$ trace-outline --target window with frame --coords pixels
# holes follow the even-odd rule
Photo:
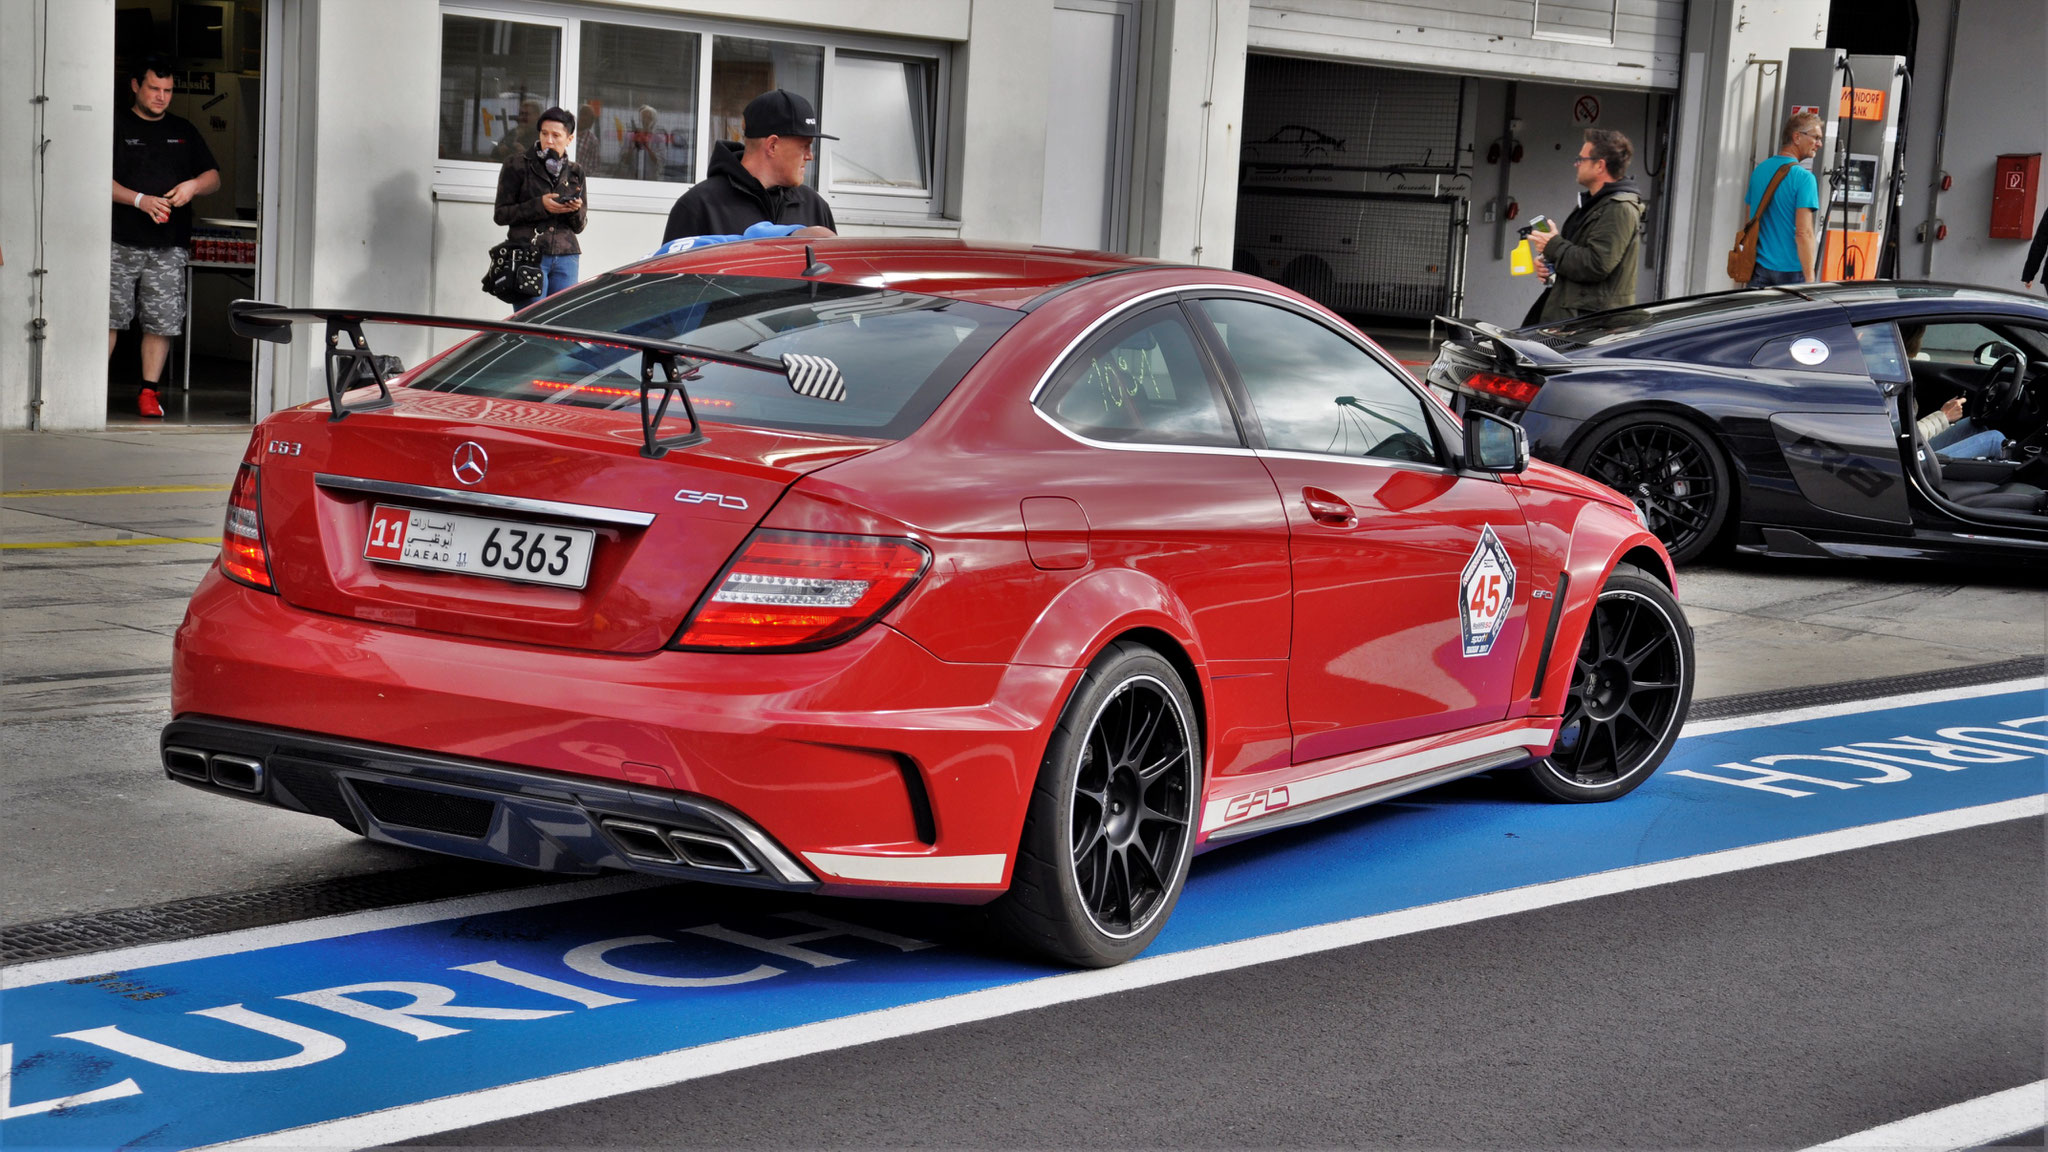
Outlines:
[[[695,180],[698,39],[695,33],[589,21],[581,21],[578,76],[582,79],[577,116],[576,159],[588,176],[685,183]]]
[[[501,163],[537,140],[537,119],[546,108],[557,103],[560,90],[561,29],[553,26],[443,13],[439,151],[442,159]]]
[[[668,197],[705,174],[711,148],[720,142],[743,143],[743,109],[757,94],[779,87],[800,94],[817,106],[822,128],[840,139],[820,142],[806,177],[835,207],[932,216],[940,210],[946,53],[944,46],[810,29],[759,28],[659,12],[626,12],[535,0],[488,8],[444,5],[438,184],[488,191],[495,183],[493,167],[533,145],[539,113],[556,104],[577,115],[576,159],[590,178],[597,207],[610,195]]]
[[[1234,423],[1199,352],[1193,334],[1177,305],[1150,310],[1111,329],[1067,363],[1040,404],[1061,425],[1080,435],[1097,440],[1165,445],[1234,447],[1242,444]]]
[[[1440,462],[1435,439],[1422,399],[1391,370],[1351,341],[1308,317],[1274,305],[1242,299],[1205,299],[1200,303],[1239,372],[1269,449],[1353,457],[1366,457],[1432,464]]]

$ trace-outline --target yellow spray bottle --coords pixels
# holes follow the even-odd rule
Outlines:
[[[1510,254],[1510,273],[1514,276],[1531,275],[1535,270],[1535,256],[1528,239],[1531,232],[1540,231],[1550,233],[1556,230],[1547,216],[1537,215],[1531,219],[1530,223],[1519,230],[1521,239]]]

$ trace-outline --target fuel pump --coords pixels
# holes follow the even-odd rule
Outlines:
[[[1905,70],[1900,56],[1850,55],[1839,49],[1790,49],[1785,68],[1785,107],[1778,123],[1801,110],[1820,114],[1827,136],[1822,150],[1810,161],[1819,186],[1820,219],[1816,221],[1819,243],[1815,272],[1820,280],[1875,279],[1897,198],[1895,174],[1900,160],[1899,129]]]

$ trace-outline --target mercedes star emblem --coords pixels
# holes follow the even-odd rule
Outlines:
[[[464,485],[475,485],[484,479],[488,466],[488,458],[484,448],[472,441],[465,441],[456,449],[453,459],[453,471],[456,479]]]

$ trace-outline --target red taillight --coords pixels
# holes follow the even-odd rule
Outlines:
[[[711,593],[702,600],[671,647],[789,651],[822,647],[847,638],[890,609],[920,578],[931,556],[924,547],[908,539],[767,530],[754,532]]]
[[[1477,372],[1465,381],[1467,387],[1475,391],[1495,396],[1526,406],[1534,400],[1539,389],[1538,383],[1487,372]]]
[[[274,592],[264,543],[259,494],[259,471],[256,465],[244,463],[240,468],[231,492],[223,534],[220,567],[229,578],[261,590]]]

